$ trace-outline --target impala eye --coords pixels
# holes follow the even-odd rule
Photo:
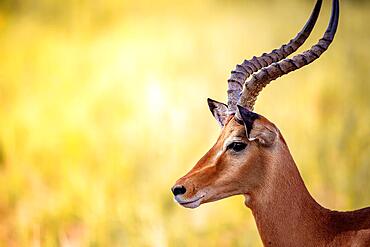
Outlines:
[[[231,149],[236,152],[239,152],[245,149],[247,145],[248,144],[246,144],[242,142],[234,142],[232,143],[227,146],[227,150]]]

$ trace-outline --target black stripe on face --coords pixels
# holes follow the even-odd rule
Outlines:
[[[250,134],[251,129],[252,131],[254,121],[260,117],[259,115],[243,107],[238,105],[239,112],[242,118],[244,124],[246,128],[247,134],[248,138]]]

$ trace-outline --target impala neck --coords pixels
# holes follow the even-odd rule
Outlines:
[[[326,222],[329,210],[322,207],[313,199],[306,188],[294,161],[285,143],[280,147],[278,151],[280,155],[275,155],[281,158],[272,160],[269,165],[270,169],[267,173],[265,182],[259,190],[246,197],[246,205],[251,208],[262,240],[265,246],[300,246],[299,243],[309,246],[313,239],[316,244],[319,239],[325,240],[321,236],[326,232]]]

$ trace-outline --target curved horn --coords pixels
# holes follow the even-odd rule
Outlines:
[[[265,68],[263,68],[258,72],[252,75],[251,79],[247,82],[245,84],[240,98],[238,104],[252,110],[259,92],[268,84],[272,81],[290,72],[298,69],[312,62],[318,58],[326,51],[333,40],[336,32],[339,18],[339,0],[333,0],[332,7],[332,12],[329,24],[322,38],[318,42],[308,50],[302,53],[295,56],[291,59],[285,59],[277,63],[273,63],[273,64]],[[236,117],[240,119],[238,112]]]
[[[236,68],[231,72],[231,76],[228,80],[228,113],[235,113],[237,109],[236,105],[240,97],[240,92],[242,91],[244,83],[252,73],[256,72],[262,68],[268,66],[285,58],[298,49],[306,40],[310,34],[314,26],[319,15],[322,3],[322,0],[317,0],[317,1],[313,10],[310,17],[301,31],[297,34],[295,38],[291,39],[287,44],[282,45],[279,49],[275,49],[269,53],[264,53],[259,57],[254,57],[250,60],[246,60],[241,64],[236,66]]]

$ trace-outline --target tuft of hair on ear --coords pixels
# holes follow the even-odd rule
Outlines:
[[[228,116],[228,106],[225,104],[221,102],[216,101],[209,98],[208,97],[207,101],[209,108],[214,117],[222,128],[226,123]]]
[[[240,115],[241,116],[243,121],[246,128],[247,133],[247,137],[249,137],[251,130],[252,130],[254,121],[260,117],[258,114],[248,110],[248,109],[243,107],[239,105],[237,105]]]

